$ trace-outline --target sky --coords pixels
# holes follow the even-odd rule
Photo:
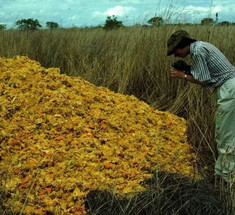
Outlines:
[[[104,25],[107,16],[116,16],[118,21],[122,21],[124,25],[146,24],[149,19],[156,16],[160,16],[167,22],[200,23],[201,19],[209,17],[215,19],[215,14],[218,13],[218,21],[224,21],[235,22],[235,0],[0,0],[0,24],[6,24],[8,28],[16,28],[15,21],[22,19],[37,19],[43,27],[47,21],[58,23],[61,27],[89,27],[93,26]]]

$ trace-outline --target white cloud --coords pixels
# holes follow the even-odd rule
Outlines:
[[[222,15],[227,17],[231,16],[230,17],[234,18],[235,9],[234,5],[235,6],[234,0],[222,0],[224,1],[218,0],[214,0],[213,3],[213,11],[216,12],[221,12]]]
[[[208,7],[204,7],[194,6],[189,6],[184,8],[188,11],[199,12],[204,12],[208,11]]]
[[[114,6],[116,7],[111,8],[104,12],[102,12],[98,11],[94,12],[94,16],[100,16],[98,15],[107,16],[113,16],[111,15],[117,16],[121,16],[121,17],[125,16],[134,11],[135,11],[135,8],[131,7],[118,6]]]
[[[79,18],[79,16],[77,15],[75,15],[70,17],[69,16],[68,20],[73,21]]]
[[[215,13],[223,11],[223,10],[224,9],[219,6],[215,7],[212,9],[213,14],[214,13]]]

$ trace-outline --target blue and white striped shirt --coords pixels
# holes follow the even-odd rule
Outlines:
[[[195,41],[197,42],[191,43],[190,48],[191,62],[192,64],[191,69],[191,73],[193,76],[195,80],[202,82],[206,82],[205,89],[209,89],[220,86],[227,80],[231,78],[235,78],[235,68],[224,55],[220,50],[213,45],[207,42],[199,41]]]

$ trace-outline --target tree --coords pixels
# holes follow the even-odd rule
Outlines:
[[[163,17],[153,17],[147,21],[148,23],[149,24],[153,26],[159,26],[163,24],[164,22],[162,18]]]
[[[20,30],[36,30],[41,27],[42,27],[37,19],[34,20],[30,18],[31,19],[22,19],[17,21],[16,24]]]
[[[0,24],[0,30],[5,30],[6,28],[6,24]]]
[[[231,25],[231,23],[227,21],[221,21],[223,22],[219,22],[218,25],[223,26],[227,26]]]
[[[46,27],[50,29],[55,29],[59,28],[59,24],[55,22],[46,22]]]
[[[201,20],[201,25],[213,25],[214,24],[214,20],[211,18],[205,18]]]
[[[113,15],[112,17],[110,16],[108,16],[105,23],[104,28],[105,29],[109,30],[114,29],[121,27],[123,27],[123,25],[122,21],[118,21],[116,16]]]

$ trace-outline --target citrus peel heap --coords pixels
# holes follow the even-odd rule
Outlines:
[[[1,180],[8,197],[5,203],[15,212],[23,211],[27,214],[45,214],[49,211],[57,213],[85,214],[84,199],[88,192],[95,189],[111,191],[121,195],[125,195],[145,190],[141,182],[152,177],[152,172],[159,170],[171,173],[177,173],[187,177],[193,177],[197,174],[193,164],[197,159],[186,139],[186,124],[185,120],[167,112],[161,112],[132,96],[115,93],[104,87],[98,87],[78,77],[70,77],[60,73],[59,68],[43,68],[39,63],[24,56],[17,56],[13,58],[0,58],[0,173],[6,180]]]

